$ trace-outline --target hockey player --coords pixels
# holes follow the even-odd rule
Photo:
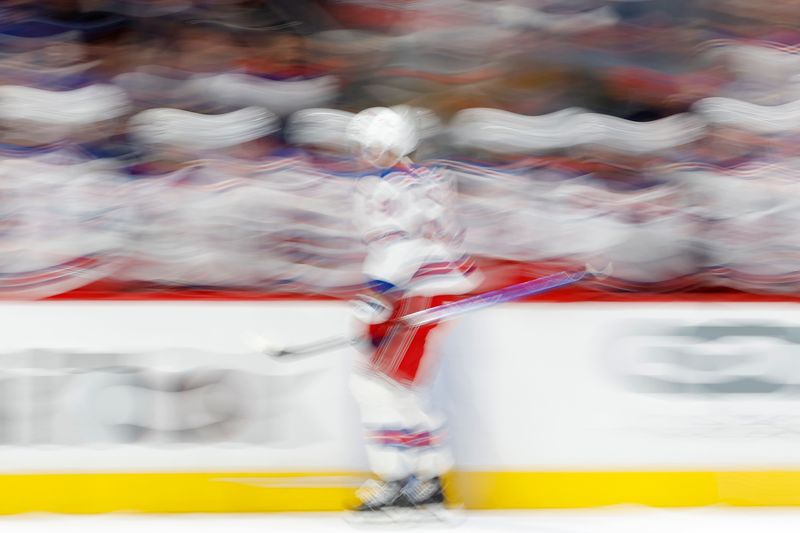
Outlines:
[[[425,388],[431,365],[430,337],[437,324],[415,327],[404,324],[400,317],[440,304],[450,296],[472,291],[481,279],[471,259],[460,250],[463,233],[452,210],[454,192],[445,178],[412,163],[406,156],[416,148],[417,137],[413,123],[400,112],[386,108],[372,108],[355,115],[348,128],[348,137],[371,170],[358,181],[356,199],[356,221],[368,250],[363,270],[369,289],[352,302],[355,317],[368,325],[368,346],[352,377],[352,389],[360,410],[365,433],[368,461],[375,476],[356,493],[361,503],[355,509],[362,516],[399,508],[428,507],[445,503],[441,477],[451,468],[452,460],[444,441],[442,419],[427,407]]]

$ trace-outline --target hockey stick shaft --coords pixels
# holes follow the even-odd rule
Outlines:
[[[419,326],[447,320],[468,312],[473,312],[487,307],[533,295],[576,283],[587,275],[587,271],[581,271],[576,273],[561,272],[488,292],[454,302],[449,303],[403,316],[399,320],[413,326]]]
[[[596,273],[588,269],[580,272],[561,272],[495,290],[400,317],[398,320],[415,327],[451,319],[463,314],[506,302],[517,300],[524,297],[542,293],[579,282],[588,275]],[[281,357],[299,355],[308,355],[332,350],[357,343],[361,338],[343,337],[334,337],[311,343],[297,346],[271,352],[272,356]]]

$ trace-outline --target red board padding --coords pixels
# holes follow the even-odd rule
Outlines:
[[[656,285],[651,290],[646,287],[625,287],[615,284],[612,279],[605,282],[585,282],[522,299],[521,302],[554,302],[559,303],[594,302],[800,302],[800,294],[773,293],[753,293],[718,287],[702,287],[700,282],[689,279],[676,283],[675,287],[700,287],[691,289],[670,291]],[[117,301],[276,301],[284,300],[303,301],[332,301],[348,299],[355,295],[355,290],[324,293],[318,292],[284,292],[264,290],[226,289],[201,289],[116,282],[112,280],[102,280],[75,290],[46,298],[45,300],[90,301],[112,300]],[[564,270],[574,270],[576,266],[563,263],[523,263],[485,258],[476,258],[477,264],[487,280],[473,294],[492,290],[533,279]]]
[[[254,290],[203,290],[163,287],[134,287],[104,283],[98,283],[80,289],[50,297],[45,300],[76,301],[101,301],[105,300],[124,301],[279,301],[283,300],[302,301],[333,301],[347,299],[353,294],[327,294],[266,292]],[[588,302],[746,302],[754,303],[775,302],[800,302],[800,294],[774,294],[752,293],[723,288],[661,293],[598,290],[581,286],[572,286],[518,300],[522,302],[542,302],[565,303]],[[476,293],[491,290],[502,286],[525,281],[534,277],[510,277],[481,287]]]
[[[634,303],[651,302],[749,302],[753,303],[776,302],[800,302],[800,295],[770,294],[757,294],[731,290],[679,292],[659,294],[653,293],[607,292],[578,288],[561,288],[548,293],[521,299],[520,302],[543,302],[564,303],[587,302],[630,302]],[[87,288],[50,297],[45,300],[98,301],[106,300],[125,301],[279,301],[283,300],[304,301],[333,301],[345,298],[320,294],[279,293],[250,291],[157,289],[141,290],[100,291]]]

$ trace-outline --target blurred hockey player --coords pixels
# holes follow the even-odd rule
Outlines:
[[[369,288],[352,302],[355,317],[368,326],[366,355],[356,366],[351,385],[360,410],[366,438],[368,461],[376,479],[369,480],[356,494],[361,503],[355,510],[360,517],[400,508],[426,508],[445,504],[442,477],[451,467],[452,459],[444,442],[443,420],[427,406],[425,390],[432,364],[431,335],[437,324],[413,327],[401,321],[404,315],[438,305],[450,297],[470,291],[480,282],[480,276],[471,259],[460,250],[463,234],[452,209],[454,192],[445,178],[412,163],[406,156],[416,148],[418,136],[408,114],[386,108],[372,108],[355,115],[348,128],[348,137],[370,170],[358,181],[355,205],[356,221],[368,251],[362,268]]]

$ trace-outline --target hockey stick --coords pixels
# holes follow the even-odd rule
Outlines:
[[[601,279],[610,276],[612,269],[610,262],[604,269],[596,269],[587,263],[585,270],[571,273],[564,271],[477,295],[464,299],[406,315],[397,319],[413,326],[419,326],[451,319],[463,314],[506,302],[517,300],[524,297],[547,292],[562,287],[575,284],[589,276]],[[260,347],[263,353],[275,357],[308,355],[332,350],[358,343],[363,337],[334,337],[311,343],[285,348]]]

